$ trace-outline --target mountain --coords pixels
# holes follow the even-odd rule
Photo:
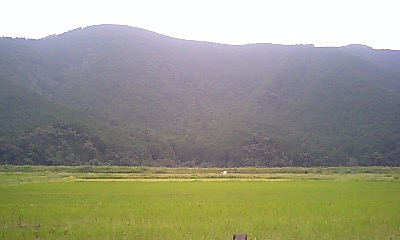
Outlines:
[[[28,164],[103,164],[184,166],[278,166],[299,165],[304,166],[327,165],[400,165],[400,51],[375,50],[366,46],[354,45],[338,48],[317,48],[311,45],[290,46],[269,44],[256,44],[236,46],[176,39],[138,28],[114,25],[99,25],[76,30],[38,40],[13,39],[7,38],[0,39],[0,81],[3,86],[1,92],[0,142],[8,163],[24,158]],[[42,141],[43,136],[48,140],[36,148],[45,153],[32,158],[33,147],[27,149],[26,144],[34,145]],[[60,148],[60,139],[68,142],[61,152],[47,150]],[[74,131],[79,137],[62,138]]]

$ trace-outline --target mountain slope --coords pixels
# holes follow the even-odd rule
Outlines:
[[[141,157],[135,164],[222,165],[277,165],[400,164],[396,153],[400,139],[400,53],[396,51],[374,50],[369,48],[354,46],[339,48],[317,48],[308,45],[292,46],[261,44],[233,46],[175,39],[144,30],[125,26],[101,25],[71,31],[64,34],[35,41],[31,40],[0,39],[1,72],[9,72],[22,77],[12,80],[25,86],[37,95],[78,111],[82,111],[98,124],[119,130],[127,141],[114,142],[120,137],[110,138],[103,134],[108,141],[121,149],[132,148],[134,153],[129,159]],[[2,129],[6,129],[10,119],[4,118]],[[118,163],[123,155],[115,153],[114,159]],[[11,101],[2,105],[8,108],[15,100]],[[34,121],[25,117],[27,123]]]
[[[1,114],[0,121],[0,163],[17,164],[44,164],[48,165],[55,164],[86,164],[90,162],[94,164],[107,162],[106,155],[122,149],[134,151],[136,140],[120,129],[97,121],[82,112],[74,110],[51,101],[46,97],[33,91],[25,84],[22,76],[3,69],[0,75],[0,110]],[[64,160],[70,154],[69,162]],[[90,150],[86,145],[90,143]]]

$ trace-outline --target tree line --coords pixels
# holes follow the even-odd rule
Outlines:
[[[122,149],[105,143],[101,138],[92,136],[84,129],[74,124],[68,124],[62,123],[43,128],[39,127],[29,134],[14,141],[0,139],[0,164],[31,165],[110,165],[133,166],[190,167],[236,167],[245,166],[268,167],[302,166],[306,167],[321,166],[400,166],[400,142],[386,152],[376,152],[366,153],[361,156],[352,156],[338,157],[326,155],[321,157],[305,151],[293,154],[285,151],[285,147],[281,142],[262,131],[255,132],[251,138],[243,142],[240,150],[235,152],[223,151],[219,154],[207,154],[207,146],[201,143],[172,140],[161,140],[155,135],[148,132],[145,145],[134,149]]]

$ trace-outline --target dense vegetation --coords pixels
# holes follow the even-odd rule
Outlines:
[[[0,163],[10,164],[78,165],[82,164],[105,165],[191,166],[317,166],[358,165],[400,165],[400,55],[399,51],[375,50],[364,46],[354,45],[341,48],[317,48],[308,45],[290,46],[263,44],[235,46],[180,40],[139,29],[123,26],[103,25],[74,30],[61,35],[35,40],[0,38]]]

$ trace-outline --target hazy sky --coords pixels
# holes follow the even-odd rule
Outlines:
[[[400,49],[400,1],[396,0],[293,0],[258,1],[254,0],[229,1],[219,0],[156,0],[130,1],[114,0],[110,1],[98,0],[0,0],[0,36],[15,37],[40,38],[53,34],[59,34],[80,27],[107,23],[120,24],[143,28],[177,38],[233,44],[262,43],[303,44],[314,44],[318,46],[339,46],[355,43],[365,44],[378,49]]]

